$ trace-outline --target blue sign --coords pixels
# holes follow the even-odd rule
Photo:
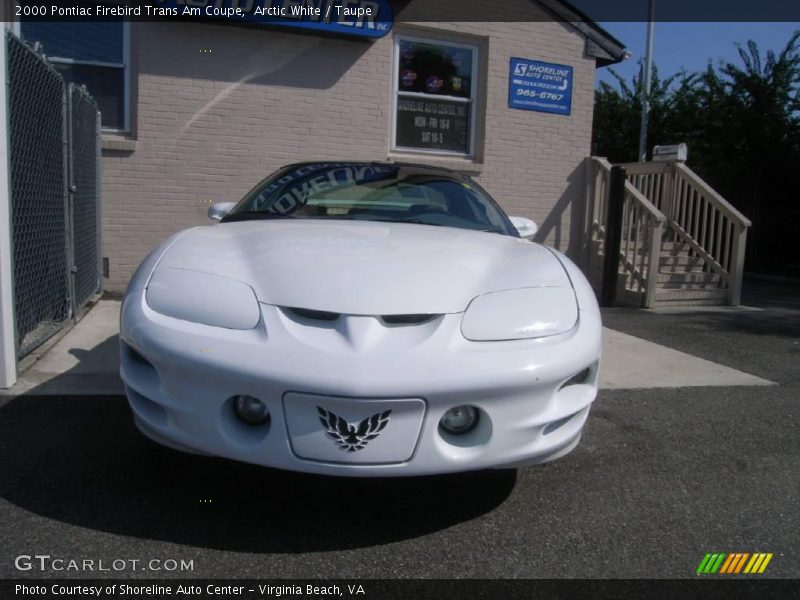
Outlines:
[[[573,68],[568,66],[526,59],[512,58],[510,62],[509,85],[509,108],[544,112],[565,115],[570,115],[573,85]]]
[[[233,22],[296,28],[334,34],[368,38],[381,38],[391,31],[394,19],[390,0],[151,0],[152,8],[154,16],[221,19]]]

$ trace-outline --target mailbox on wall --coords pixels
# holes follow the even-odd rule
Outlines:
[[[655,146],[653,150],[653,161],[672,162],[686,162],[688,154],[688,149],[685,143],[680,144]]]

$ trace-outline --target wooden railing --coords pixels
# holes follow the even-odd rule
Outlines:
[[[630,277],[629,288],[644,293],[643,307],[650,308],[655,300],[662,240],[666,218],[645,196],[630,183],[626,181],[622,226],[622,239],[620,255],[624,270]]]
[[[666,163],[650,162],[626,163],[618,165],[625,168],[628,180],[663,213],[668,216],[668,205],[670,173],[664,169]]]
[[[625,289],[642,293],[642,306],[647,307],[652,306],[655,296],[661,245],[666,217],[630,181],[626,181],[624,193],[621,245],[620,249],[619,266],[627,279]],[[611,164],[603,158],[591,157],[587,161],[587,216],[588,230],[585,246],[589,252],[593,242],[605,243]]]
[[[605,225],[607,221],[608,207],[608,196],[611,165],[605,158],[595,157],[589,157],[586,161],[587,199],[586,206],[587,210],[586,221],[588,227],[586,244],[594,240],[603,240],[605,236]]]
[[[692,254],[702,259],[705,271],[716,273],[720,278],[720,287],[727,289],[727,303],[734,306],[740,303],[747,231],[752,223],[682,162],[628,163],[620,166],[626,167],[629,182],[651,201],[668,219],[668,225],[676,239],[688,245]]]

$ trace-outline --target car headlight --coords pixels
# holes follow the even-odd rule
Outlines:
[[[157,268],[150,279],[146,292],[146,301],[150,308],[161,314],[178,319],[218,327],[241,330],[254,329],[260,320],[260,309],[253,289],[243,282],[199,271],[171,268]]]
[[[477,297],[470,303],[462,319],[461,330],[464,337],[472,341],[492,341],[513,340],[553,336],[567,331],[575,325],[578,319],[578,310],[574,292],[571,288],[551,287],[538,287],[516,289],[485,294]]]

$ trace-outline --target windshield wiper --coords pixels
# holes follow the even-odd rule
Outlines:
[[[289,215],[282,215],[260,211],[244,211],[244,212],[228,215],[221,220],[222,223],[239,221],[256,220],[296,219],[296,217]]]

